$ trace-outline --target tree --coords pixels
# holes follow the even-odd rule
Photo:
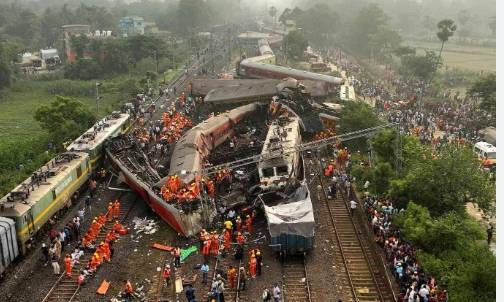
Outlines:
[[[389,18],[379,6],[373,3],[366,6],[362,9],[360,11],[351,23],[351,27],[346,38],[346,42],[350,49],[360,54],[371,58],[371,54],[378,57],[383,57],[385,51],[391,51],[397,47],[400,40],[399,34],[389,27]]]
[[[25,9],[15,18],[13,23],[9,25],[5,28],[5,32],[10,35],[18,37],[22,39],[24,43],[28,45],[33,44],[34,38],[38,36],[39,31],[40,27],[40,21],[37,15],[31,11],[27,9]]]
[[[212,13],[209,6],[202,0],[180,0],[177,11],[177,19],[178,31],[185,34],[192,33],[199,27],[205,26],[209,23],[211,14]]]
[[[5,87],[9,87],[11,83],[11,73],[12,73],[10,61],[7,53],[6,46],[6,40],[4,39],[0,36],[0,90]]]
[[[469,94],[476,96],[481,100],[479,107],[483,110],[491,114],[494,120],[495,119],[496,109],[496,74],[490,74],[485,77],[479,79],[473,83],[469,90],[468,89]]]
[[[299,58],[301,57],[308,46],[308,42],[301,31],[296,30],[288,33],[285,39],[285,46],[289,57],[294,58]]]
[[[493,206],[495,198],[495,187],[489,179],[488,174],[481,170],[479,162],[475,159],[470,149],[457,147],[449,145],[443,148],[434,156],[417,156],[417,159],[409,159],[409,169],[403,178],[391,181],[390,196],[397,202],[400,207],[405,207],[407,202],[414,201],[427,208],[434,217],[439,217],[451,211],[465,215],[466,203],[471,202],[477,203],[479,207],[489,213],[493,212]]]
[[[457,19],[460,24],[461,24],[463,28],[471,18],[471,14],[470,13],[467,9],[462,9],[464,10],[460,10],[457,14]]]
[[[88,37],[85,35],[75,35],[70,38],[70,42],[72,46],[75,50],[77,59],[80,59],[84,57],[84,53],[90,41]]]
[[[401,66],[400,70],[402,74],[407,75],[413,75],[420,79],[426,80],[432,77],[437,70],[441,63],[438,56],[432,51],[426,50],[426,54],[421,56],[413,55],[407,55],[401,56]]]
[[[444,19],[440,21],[439,21],[437,25],[438,30],[437,35],[438,39],[442,42],[441,47],[439,53],[438,62],[440,61],[445,42],[447,42],[451,36],[453,36],[457,28],[453,20],[449,19]]]
[[[275,27],[276,25],[276,21],[277,23],[276,17],[277,11],[276,7],[272,6],[271,6],[268,11],[268,13],[273,19],[273,23]]]
[[[319,45],[328,46],[330,41],[330,36],[338,32],[341,23],[339,14],[324,3],[318,3],[306,11],[299,11],[300,15],[296,20],[297,25],[302,28],[312,42]]]
[[[379,161],[386,162],[394,166],[396,155],[395,151],[396,147],[397,135],[397,131],[393,129],[387,129],[382,131],[381,131],[374,136],[371,142],[373,150],[375,153]]]
[[[57,96],[55,100],[48,106],[45,105],[38,108],[35,113],[34,117],[40,124],[42,129],[47,130],[57,144],[62,143],[68,140],[73,140],[95,123],[95,117],[83,103],[69,98]]]
[[[412,47],[406,46],[399,46],[394,50],[394,54],[399,57],[410,55],[415,55],[416,53],[416,49]]]
[[[349,101],[343,103],[343,108],[341,111],[340,123],[339,132],[344,133],[351,132],[368,128],[376,126],[380,124],[379,120],[371,107],[365,103],[360,101]],[[367,150],[367,143],[366,138],[360,138],[352,141],[347,144],[352,148],[360,150]]]
[[[284,26],[285,28],[286,24],[286,21],[290,19],[292,12],[293,11],[289,8],[285,8],[285,9],[279,17],[278,19]]]
[[[410,201],[406,210],[395,217],[394,224],[401,229],[402,237],[416,247],[418,260],[427,274],[435,276],[440,287],[449,290],[450,300],[461,301],[495,301],[495,256],[486,246],[479,243],[485,237],[483,229],[479,223],[465,214],[460,215],[450,212],[436,219],[432,218],[428,209]]]

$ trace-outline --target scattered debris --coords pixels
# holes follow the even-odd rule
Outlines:
[[[147,219],[147,217],[143,218],[143,219],[136,217],[133,219],[134,229],[136,232],[137,236],[136,240],[142,237],[143,236],[138,234],[143,233],[148,235],[153,234],[158,231],[158,227],[157,222],[151,219]]]

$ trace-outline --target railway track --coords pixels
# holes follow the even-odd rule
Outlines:
[[[66,277],[66,273],[64,271],[58,278],[42,301],[43,302],[78,302],[78,292],[80,287],[77,283],[77,278],[83,265],[87,264],[93,254],[85,254],[81,259],[78,264],[74,265],[72,269],[72,277],[70,278]],[[121,217],[120,221],[124,223],[135,204],[132,199],[126,208],[124,205],[125,203],[125,199],[121,199],[126,194],[123,191],[118,197],[121,201],[120,217]],[[107,231],[111,230],[113,226],[114,220],[111,221],[107,221],[104,228],[102,228],[96,239],[96,242],[104,241]],[[62,267],[63,271],[64,267]]]
[[[321,211],[326,212],[330,218],[330,227],[333,227],[334,233],[341,257],[338,258],[344,268],[348,281],[348,288],[350,292],[347,298],[349,301],[370,302],[391,302],[395,301],[394,295],[392,289],[382,271],[379,264],[374,258],[374,251],[368,241],[363,236],[352,216],[348,205],[341,194],[341,190],[339,190],[336,198],[329,199],[326,190],[322,190],[324,191],[322,198],[325,205]],[[320,172],[318,176],[320,184],[323,188],[327,188],[329,184],[325,180]]]
[[[304,257],[296,257],[294,258],[289,258],[284,261],[282,268],[282,284],[283,300],[286,302],[311,302],[311,295],[309,281],[306,268],[305,261]]]
[[[172,264],[172,258],[170,252],[166,252],[166,254],[161,261],[159,265],[161,269],[158,275],[158,282],[157,287],[155,293],[155,302],[160,302],[171,301],[171,298],[173,298],[174,289],[176,277],[175,267]],[[166,264],[169,264],[171,268],[171,274],[170,278],[171,278],[169,286],[165,286],[165,281],[163,277],[163,271]]]

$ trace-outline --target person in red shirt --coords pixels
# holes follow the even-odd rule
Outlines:
[[[170,265],[168,264],[167,264],[164,269],[163,272],[163,277],[165,281],[167,287],[169,287],[170,283],[171,271]]]

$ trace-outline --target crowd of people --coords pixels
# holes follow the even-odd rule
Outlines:
[[[346,74],[352,74],[348,80],[354,85],[356,92],[365,99],[371,99],[375,101],[375,105],[379,116],[387,121],[400,124],[402,133],[419,137],[422,143],[429,144],[435,147],[451,142],[473,144],[481,139],[479,131],[484,126],[482,122],[489,119],[488,113],[478,108],[476,99],[470,95],[463,96],[457,91],[449,89],[439,92],[434,92],[425,81],[397,76],[376,80],[370,80],[363,76],[363,69],[352,63],[346,63],[349,70]],[[434,98],[438,100],[433,102],[428,99]]]
[[[219,233],[217,230],[209,231],[202,229],[199,236],[199,249],[202,256],[202,263],[199,269],[202,277],[201,282],[204,287],[209,286],[208,297],[202,297],[206,301],[224,302],[226,293],[246,290],[249,281],[260,277],[262,273],[263,261],[261,250],[257,247],[246,250],[246,246],[251,243],[254,232],[254,220],[257,214],[254,210],[248,210],[241,212],[231,209],[222,216],[223,228]],[[266,287],[260,295],[263,301],[280,301],[281,291],[277,283],[270,289]],[[217,268],[213,278],[209,280],[210,263],[211,257],[221,259],[229,257],[234,260],[224,268],[222,263]],[[195,284],[192,282],[186,286],[185,291],[187,301],[192,302],[196,302],[196,297]]]
[[[43,261],[43,265],[47,266],[50,261],[55,275],[59,275],[61,271],[60,263],[62,262],[64,266],[66,277],[73,278],[73,270],[76,265],[83,261],[82,258],[86,253],[91,255],[85,264],[86,265],[82,265],[76,278],[76,282],[80,285],[84,285],[87,278],[94,275],[99,266],[106,261],[109,263],[114,253],[113,244],[119,236],[127,233],[127,230],[120,224],[118,220],[120,213],[120,204],[119,199],[109,203],[108,210],[106,213],[102,213],[94,218],[90,226],[84,235],[81,235],[81,225],[84,218],[85,209],[79,210],[77,215],[59,232],[52,228],[49,233],[50,246],[43,242],[41,250]],[[62,257],[70,243],[76,243],[72,253],[68,252]],[[107,230],[104,225],[108,222],[112,225],[112,230]],[[100,236],[101,232],[106,232],[105,236]],[[98,242],[101,237],[103,240]]]
[[[417,261],[415,253],[415,248],[401,239],[401,231],[392,224],[392,218],[398,211],[390,200],[383,198],[377,198],[368,196],[364,200],[364,209],[369,223],[373,230],[375,240],[384,250],[386,255],[388,267],[393,273],[400,287],[400,294],[399,301],[410,302],[443,302],[448,301],[447,292],[438,288],[435,278],[431,276],[427,276],[420,265]]]

